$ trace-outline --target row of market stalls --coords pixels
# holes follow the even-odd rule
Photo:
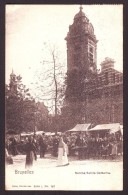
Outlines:
[[[94,126],[93,124],[89,123],[85,124],[78,124],[73,128],[65,132],[66,133],[70,133],[70,134],[74,133],[78,133],[83,132],[88,133],[95,136],[98,135],[99,137],[103,137],[105,135],[110,134],[121,133],[119,134],[123,135],[123,125],[120,125],[120,123],[103,124],[102,124]],[[49,136],[53,136],[57,133],[53,132],[48,132],[40,131],[36,131],[36,135],[38,136],[39,135],[43,135],[41,134],[45,133],[45,135]],[[17,135],[19,139],[32,135],[34,135],[34,133],[33,132],[27,133],[23,132],[25,133],[23,133],[16,135],[14,136],[16,137]],[[9,137],[13,134],[14,134],[16,133],[10,132],[7,133]],[[58,135],[61,135],[61,132],[57,132]]]
[[[48,132],[40,131],[36,131],[35,134],[38,135],[43,135],[44,134],[48,136],[52,136],[55,135],[55,132]],[[34,133],[32,132],[28,133],[21,133],[21,137],[25,136],[34,135]],[[61,132],[57,132],[57,134],[61,134]]]
[[[36,136],[42,136],[44,134],[47,136],[53,136],[57,133],[53,132],[48,132],[40,131],[36,131],[35,134]],[[33,136],[34,134],[35,133],[31,132],[29,133],[21,133],[20,135],[20,139],[22,139],[29,136]],[[58,135],[61,135],[61,132],[57,132]]]
[[[19,142],[19,141],[24,140],[27,138],[25,137],[33,136],[35,134],[36,136],[36,137],[41,136],[44,134],[47,136],[53,136],[57,133],[53,132],[36,131],[35,133],[33,133],[35,132],[29,132],[25,133],[27,132],[18,133],[13,130],[10,130],[6,132],[6,139],[8,140],[13,137],[14,138]],[[57,132],[58,135],[61,135],[61,132]]]
[[[102,124],[94,126],[93,125],[89,123],[90,124],[77,124],[74,128],[67,131],[65,132],[73,133],[78,132],[78,133],[82,132],[89,133],[92,135],[96,135],[97,133],[100,137],[104,137],[102,136],[109,134],[121,133],[122,136],[123,134],[123,125],[120,125],[120,123],[103,124]]]

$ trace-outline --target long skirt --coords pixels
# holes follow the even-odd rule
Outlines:
[[[68,153],[64,152],[63,148],[59,148],[58,151],[58,158],[57,165],[60,166],[68,165],[69,164],[68,161],[67,154]]]
[[[113,155],[117,155],[117,144],[113,144],[112,146],[112,150],[111,154]]]
[[[67,156],[69,155],[69,149],[67,144],[65,144]]]
[[[31,168],[33,166],[33,162],[35,158],[34,153],[35,152],[31,151],[27,153],[26,158],[25,168]]]

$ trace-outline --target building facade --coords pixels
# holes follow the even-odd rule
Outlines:
[[[96,124],[118,122],[122,124],[123,122],[123,76],[122,72],[115,70],[114,65],[114,60],[107,57],[101,64],[101,69],[100,73],[97,69],[97,40],[95,35],[93,26],[85,14],[82,10],[82,5],[79,11],[74,18],[73,24],[69,26],[69,31],[65,39],[67,43],[67,85],[65,97],[65,102],[63,110],[63,114],[70,118],[71,126],[75,125],[75,124],[84,122],[87,123],[94,123]]]

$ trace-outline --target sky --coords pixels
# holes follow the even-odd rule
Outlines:
[[[6,83],[10,82],[9,81],[9,76],[13,69],[14,73],[17,75],[21,75],[23,79],[23,83],[29,87],[32,91],[33,86],[31,84],[35,77],[35,72],[41,68],[42,64],[42,57],[47,55],[44,49],[44,43],[48,43],[55,44],[58,49],[59,50],[64,61],[65,67],[67,66],[66,55],[66,41],[64,40],[69,30],[69,26],[73,23],[74,15],[79,12],[79,5],[28,5],[6,5]],[[123,5],[83,5],[83,11],[89,20],[92,24],[94,28],[94,32],[98,41],[97,46],[97,63],[99,69],[100,67],[100,63],[106,58],[104,57],[109,57],[115,60],[115,69],[122,71],[123,69]]]

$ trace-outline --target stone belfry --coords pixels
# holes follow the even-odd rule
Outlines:
[[[91,70],[94,71],[96,70],[97,62],[97,42],[96,37],[94,34],[94,29],[92,25],[89,21],[85,14],[82,10],[83,9],[81,5],[80,7],[80,11],[75,15],[73,24],[69,26],[69,31],[66,38],[65,39],[67,42],[67,66],[68,72],[69,72],[76,69],[77,70],[86,72],[86,73]]]
[[[68,31],[67,36],[65,39],[67,43],[67,82],[66,99],[69,101],[78,101],[83,99],[84,84],[83,83],[86,78],[89,77],[90,73],[95,73],[97,68],[97,42],[96,37],[94,33],[94,29],[92,25],[89,21],[89,20],[85,14],[82,10],[84,9],[80,5],[80,9],[78,13],[74,16],[74,20],[73,24],[69,26],[69,33]]]

